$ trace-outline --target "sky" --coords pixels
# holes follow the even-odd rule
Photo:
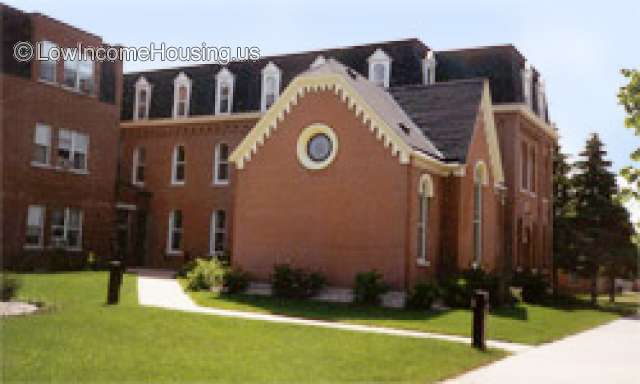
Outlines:
[[[616,93],[625,80],[619,73],[621,68],[640,68],[640,47],[638,43],[640,16],[640,1],[547,1],[463,0],[433,1],[279,1],[123,1],[115,0],[92,3],[85,1],[4,1],[25,11],[37,11],[99,35],[108,43],[130,46],[148,46],[151,42],[177,46],[195,46],[204,43],[210,46],[259,47],[261,56],[416,37],[433,49],[438,50],[511,43],[541,72],[545,79],[551,117],[559,128],[563,150],[574,157],[579,153],[590,133],[597,132],[605,143],[615,170],[630,163],[629,154],[640,142],[623,124],[624,111],[617,103]],[[176,66],[181,62],[126,62],[125,72]],[[640,209],[634,209],[636,218],[640,220]]]

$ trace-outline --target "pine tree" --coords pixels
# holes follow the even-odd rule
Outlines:
[[[575,190],[576,208],[576,240],[579,266],[583,268],[586,274],[591,280],[591,301],[594,306],[597,302],[597,282],[603,254],[609,251],[611,245],[607,226],[610,222],[610,217],[615,209],[613,197],[617,190],[615,176],[610,170],[611,162],[605,158],[607,153],[598,135],[593,133],[587,141],[585,150],[580,153],[581,159],[574,164],[577,172],[573,179],[573,185]]]
[[[553,228],[554,232],[553,243],[553,291],[556,296],[558,292],[558,275],[559,269],[575,272],[576,262],[576,254],[574,245],[573,222],[575,215],[575,207],[572,189],[570,174],[572,167],[568,160],[568,156],[562,152],[560,145],[556,143],[553,156]]]

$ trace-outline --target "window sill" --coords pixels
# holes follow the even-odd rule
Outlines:
[[[44,169],[52,169],[57,168],[48,163],[42,163],[35,161],[31,161],[30,164],[32,167]]]
[[[80,90],[80,89],[73,87],[68,86],[64,84],[59,84],[60,88],[69,92],[84,96],[90,96],[88,97],[96,98],[96,94],[94,92],[88,93]]]
[[[166,253],[167,256],[177,257],[179,256],[183,256],[183,251],[179,250],[167,250]]]
[[[418,267],[430,267],[431,265],[430,261],[426,260],[424,260],[418,259],[416,263]]]
[[[60,250],[70,252],[81,252],[83,251],[82,247],[74,247],[54,246],[49,246],[45,249],[52,250]]]
[[[72,169],[67,170],[71,173],[72,173],[80,175],[88,175],[89,173],[89,171],[87,170],[82,170]]]
[[[172,181],[170,185],[173,186],[175,186],[180,187],[185,185],[185,182],[182,182]]]
[[[41,251],[45,248],[41,245],[31,245],[25,244],[24,246],[23,244],[23,249],[27,251]]]
[[[229,181],[214,180],[216,181],[213,182],[213,186],[217,186],[224,187],[229,185]]]
[[[133,182],[132,185],[138,188],[144,188],[145,184],[144,182]]]

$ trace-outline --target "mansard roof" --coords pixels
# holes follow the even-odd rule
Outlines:
[[[281,86],[283,90],[298,75],[308,69],[318,56],[334,59],[368,77],[368,58],[379,48],[392,58],[392,66],[390,86],[398,86],[410,84],[418,84],[422,82],[421,61],[429,50],[419,39],[408,39],[356,46],[321,50],[275,56],[263,57],[255,61],[232,62],[226,66],[236,77],[233,105],[233,113],[259,111],[261,94],[261,71],[269,62],[273,62],[282,71]],[[149,118],[166,118],[171,117],[173,90],[173,80],[178,73],[183,72],[193,81],[190,109],[190,116],[211,115],[214,110],[214,96],[215,74],[225,66],[218,64],[203,64],[175,68],[129,73],[124,75],[122,109],[121,116],[122,120],[131,120],[133,112],[134,84],[140,76],[144,76],[152,86],[151,101]]]

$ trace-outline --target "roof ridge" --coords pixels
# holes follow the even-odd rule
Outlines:
[[[472,83],[482,83],[489,79],[485,77],[474,77],[476,78],[456,79],[438,82],[431,84],[409,84],[390,87],[388,89],[397,89],[418,88],[422,88],[426,89],[444,86],[451,86],[462,85]]]

